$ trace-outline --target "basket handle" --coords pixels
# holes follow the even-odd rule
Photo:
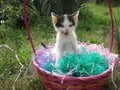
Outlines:
[[[23,9],[24,21],[26,30],[27,36],[28,34],[29,41],[33,50],[34,54],[36,54],[35,46],[34,46],[30,32],[27,19],[26,12],[26,0],[23,0]]]
[[[111,32],[110,37],[109,50],[111,51],[113,46],[114,34],[114,22],[113,18],[111,5],[110,0],[107,0],[107,2],[109,10],[110,19],[111,27]]]
[[[110,19],[111,29],[110,37],[109,50],[111,51],[113,46],[114,32],[114,23],[113,18],[111,5],[110,0],[107,0],[107,2],[109,10]],[[30,43],[33,50],[34,54],[36,54],[36,52],[32,39],[32,37],[31,37],[29,28],[26,14],[26,0],[23,0],[23,7],[24,21],[26,30],[29,40]]]

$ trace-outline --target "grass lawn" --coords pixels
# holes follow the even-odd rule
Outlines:
[[[87,15],[83,17],[82,16],[82,15],[79,18],[78,26],[76,30],[76,33],[80,42],[87,42],[100,44],[103,43],[105,47],[109,47],[110,23],[109,18],[109,14],[107,6],[101,5],[97,5],[93,3],[87,3],[85,8],[79,12],[81,13],[79,14]],[[0,28],[0,45],[6,44],[7,45],[13,49],[17,53],[19,58],[21,62],[24,66],[25,67],[22,71],[22,73],[20,77],[16,83],[16,90],[43,90],[43,86],[42,86],[40,81],[38,77],[30,78],[28,78],[24,77],[24,73],[26,68],[27,68],[33,53],[26,34],[25,29],[19,29],[21,30],[13,29],[10,28],[6,25],[1,25]],[[0,48],[0,90],[12,90],[12,86],[14,82],[15,78],[19,72],[20,66],[18,63],[18,62],[15,57],[14,53],[9,50],[5,48]],[[46,44],[53,43],[55,42],[55,36],[56,34],[52,25],[50,17],[48,17],[48,18],[34,26],[30,26],[30,29],[33,40],[34,43],[36,48],[39,47],[40,42],[42,42]],[[119,26],[120,20],[119,12],[120,8],[118,6],[117,8],[113,8],[113,13],[115,21],[115,30],[117,30]],[[116,67],[114,75],[114,79],[118,87],[120,88],[120,64],[117,64]],[[111,80],[111,76],[102,90],[114,90],[114,87]],[[116,41],[115,43],[114,41],[113,52],[117,53],[118,49],[117,51]]]

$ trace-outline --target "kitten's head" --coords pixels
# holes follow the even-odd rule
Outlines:
[[[65,35],[67,35],[73,31],[74,31],[77,25],[79,12],[78,10],[76,13],[70,15],[66,14],[60,16],[55,14],[56,13],[51,13],[51,15],[54,27],[56,31],[61,33]]]

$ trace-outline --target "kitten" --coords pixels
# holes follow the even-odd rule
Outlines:
[[[78,10],[77,12],[71,15],[65,14],[61,16],[56,15],[55,13],[51,13],[51,14],[53,25],[57,33],[56,41],[53,51],[54,56],[55,54],[55,59],[57,60],[63,56],[66,51],[69,52],[76,52],[78,51],[77,38],[76,34],[75,33],[75,29],[77,25],[79,12]]]

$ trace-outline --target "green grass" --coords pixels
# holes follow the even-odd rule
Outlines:
[[[109,47],[109,43],[110,25],[109,15],[107,6],[101,5],[96,5],[93,3],[87,3],[85,8],[82,10],[80,12],[79,20],[78,25],[76,31],[78,37],[78,41],[83,42],[97,43],[98,44],[104,43],[105,48],[106,47]],[[32,56],[33,51],[32,50],[26,33],[24,28],[19,30],[9,28],[9,26],[5,25],[1,25],[0,28],[0,45],[2,44],[6,44],[10,47],[14,49],[18,55],[21,62],[25,67],[26,68],[27,68],[29,63]],[[9,50],[5,48],[0,48],[0,90],[12,90],[12,86],[16,76],[17,76],[18,72],[19,72],[20,66],[17,61],[13,53]],[[54,43],[55,41],[56,32],[55,32],[51,22],[50,16],[36,25],[30,26],[31,35],[35,46],[37,49],[39,46],[40,42],[44,42],[45,44]],[[25,68],[24,70],[23,68],[21,77],[19,79],[16,84],[16,90],[41,90],[41,88],[43,88],[40,81],[37,77],[32,78],[34,79],[25,78],[24,76]],[[115,18],[115,28],[117,29],[120,22],[120,17],[118,13],[119,13],[120,8],[118,7],[114,8],[113,9],[113,14]],[[117,85],[120,85],[120,74],[119,69],[120,71],[120,66],[118,63],[115,72],[115,81]],[[109,79],[107,83],[104,87],[104,90],[114,90],[114,87],[111,81],[111,79]],[[116,42],[114,42],[113,52],[117,53]]]

